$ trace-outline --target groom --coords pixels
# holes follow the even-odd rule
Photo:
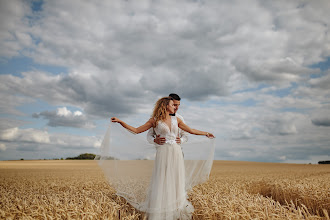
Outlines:
[[[160,137],[160,135],[156,135],[156,134],[153,128],[150,128],[147,134],[147,139],[149,143],[154,144],[152,143],[157,143],[158,145],[162,145],[166,142],[166,138],[164,137]],[[181,98],[176,94],[172,93],[168,96],[173,98],[174,106],[175,107],[173,116],[175,116],[179,118],[185,123],[183,117],[177,113],[176,112],[178,111],[180,104],[180,102]],[[188,141],[188,133],[179,128],[179,133],[180,137],[177,137],[176,140],[177,144],[182,144]]]

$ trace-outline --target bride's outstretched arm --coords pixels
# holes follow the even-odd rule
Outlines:
[[[132,126],[131,126],[119,119],[115,117],[112,117],[111,120],[112,122],[117,123],[115,122],[119,123],[125,128],[131,131],[136,134],[141,133],[151,128],[152,127],[154,123],[154,119],[152,119],[152,118],[148,120],[145,124],[141,126],[136,128]]]
[[[215,138],[215,136],[213,134],[206,132],[195,129],[190,128],[190,127],[183,122],[182,121],[180,118],[177,118],[178,122],[178,126],[183,130],[192,134],[199,135],[204,135],[208,137],[209,138]]]

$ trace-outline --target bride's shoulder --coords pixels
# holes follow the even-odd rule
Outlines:
[[[156,123],[156,120],[153,118],[151,118],[147,121],[152,124],[152,127],[155,127]]]

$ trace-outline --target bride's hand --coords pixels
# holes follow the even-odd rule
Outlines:
[[[111,122],[115,123],[118,122],[119,124],[120,120],[118,118],[114,117],[112,117],[111,120]]]
[[[215,138],[215,137],[212,133],[208,133],[205,135],[209,138]]]

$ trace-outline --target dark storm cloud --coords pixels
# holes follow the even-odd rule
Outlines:
[[[330,118],[318,118],[316,119],[312,119],[312,123],[317,126],[321,126],[330,127]]]

